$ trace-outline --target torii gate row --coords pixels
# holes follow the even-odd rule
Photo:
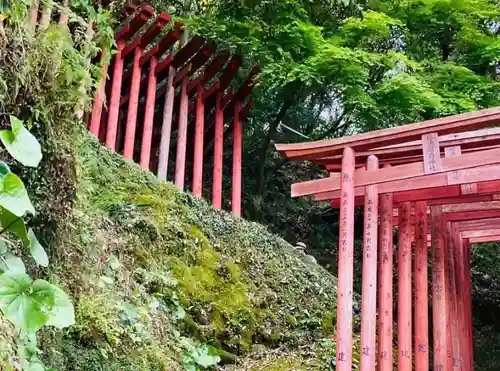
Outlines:
[[[473,204],[495,201],[500,190],[500,153],[498,129],[486,129],[500,123],[500,107],[336,139],[294,144],[279,144],[275,147],[288,159],[316,161],[332,158],[323,164],[335,166],[341,161],[341,172],[322,179],[292,184],[292,197],[311,195],[318,199],[327,200],[340,209],[338,256],[338,292],[336,344],[337,371],[351,371],[353,342],[352,334],[354,219],[355,205],[364,205],[364,233],[363,237],[360,370],[365,371],[386,371],[393,371],[393,227],[398,224],[397,341],[398,345],[397,366],[399,371],[429,370],[428,310],[428,223],[431,234],[432,265],[433,367],[435,371],[456,370],[473,371],[470,288],[470,239],[490,237],[483,230],[498,234],[500,229],[498,204]],[[385,157],[389,162],[381,169],[375,153]],[[415,234],[414,269],[412,273],[412,228]],[[394,219],[395,206],[398,210],[397,223]],[[412,297],[412,284],[416,293]],[[415,204],[412,216],[412,200]],[[466,308],[462,314],[458,308]],[[356,163],[357,158],[364,161]]]
[[[216,53],[215,43],[196,35],[189,39],[183,24],[177,23],[172,25],[170,16],[164,11],[157,15],[152,5],[132,3],[124,7],[122,21],[115,34],[117,49],[111,64],[103,64],[101,73],[103,78],[97,91],[88,125],[90,131],[112,150],[123,153],[124,158],[138,161],[143,168],[157,172],[159,180],[167,180],[172,133],[177,130],[174,183],[181,191],[185,188],[186,164],[188,159],[192,158],[192,194],[202,198],[204,155],[213,144],[212,203],[217,209],[222,207],[223,143],[231,128],[233,142],[231,211],[236,215],[241,215],[241,183],[243,122],[253,104],[250,95],[255,85],[255,78],[259,70],[258,66],[253,67],[242,84],[238,88],[230,87],[236,84],[238,71],[242,65],[242,58],[223,52]],[[110,103],[104,111],[106,99]],[[111,71],[108,82],[107,76],[110,66]]]

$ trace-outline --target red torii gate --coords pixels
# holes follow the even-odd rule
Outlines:
[[[427,371],[431,362],[429,345],[432,344],[432,364],[435,371],[459,370],[468,371],[473,369],[470,257],[470,244],[500,240],[500,127],[500,107],[458,115],[336,139],[294,144],[277,144],[276,148],[285,157],[292,160],[308,160],[325,166],[330,173],[330,177],[292,184],[292,196],[313,196],[318,200],[329,200],[332,206],[340,209],[338,273],[337,338],[337,370],[352,371],[352,355],[354,207],[364,205],[364,233],[363,238],[360,367],[361,371],[393,370],[393,261],[394,257],[393,228],[398,227],[397,265],[398,269],[397,296],[397,369],[401,371]],[[429,241],[432,252],[432,343],[428,338],[428,255]]]
[[[242,58],[222,52],[217,53],[214,43],[196,35],[189,39],[182,23],[172,24],[170,16],[165,12],[157,14],[151,5],[132,3],[124,7],[122,23],[115,34],[117,52],[113,57],[110,65],[104,64],[101,71],[104,78],[98,88],[88,122],[89,130],[112,150],[122,153],[125,159],[137,161],[144,168],[155,172],[160,180],[166,180],[169,167],[172,135],[177,131],[174,183],[181,190],[185,189],[186,171],[190,170],[192,180],[191,191],[196,197],[202,197],[204,158],[210,152],[213,156],[212,191],[211,201],[214,207],[222,208],[223,140],[232,134],[233,143],[231,208],[234,215],[241,215],[241,181],[243,123],[252,105],[250,96],[255,84],[255,77],[259,70],[255,65],[239,88],[234,88],[237,74],[242,64]],[[192,169],[186,169],[188,160],[192,161]]]

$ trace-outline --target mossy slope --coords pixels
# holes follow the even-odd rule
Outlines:
[[[176,190],[171,184],[158,182],[153,176],[100,146],[95,139],[79,128],[72,135],[72,153],[65,157],[75,169],[71,179],[52,179],[59,182],[73,182],[76,190],[71,211],[58,218],[51,215],[51,233],[45,233],[45,241],[51,255],[52,265],[47,274],[51,280],[65,287],[75,300],[77,325],[65,332],[45,331],[40,340],[46,363],[58,370],[201,370],[206,354],[217,354],[221,357],[220,367],[236,370],[296,370],[333,369],[334,351],[333,335],[336,304],[336,279],[321,267],[306,260],[302,254],[261,226],[213,209],[204,202]],[[40,204],[42,216],[47,199],[39,197],[35,202]]]

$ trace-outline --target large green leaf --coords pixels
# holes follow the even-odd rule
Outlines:
[[[0,131],[0,139],[12,157],[21,163],[26,166],[34,167],[38,166],[42,158],[42,154],[40,145],[36,138],[25,128],[21,120],[13,116],[10,116],[11,128],[13,130],[4,130]]]
[[[55,327],[60,328],[69,327],[75,323],[74,310],[73,304],[67,294],[62,290],[52,284],[52,288],[55,296],[55,302],[46,325]]]
[[[46,252],[42,245],[39,242],[32,229],[31,228],[28,232],[29,242],[30,240],[29,246],[31,254],[35,260],[38,265],[45,267],[47,267],[49,263],[48,257]]]
[[[8,320],[12,322],[16,327],[27,332],[35,332],[45,325],[49,319],[52,310],[54,306],[55,296],[53,286],[46,281],[40,280],[33,282],[27,274],[21,274],[12,272],[8,272],[0,275],[0,309]]]
[[[30,241],[24,220],[20,217],[13,214],[4,208],[0,207],[0,225],[2,229],[8,228],[8,230],[18,237],[22,241],[24,246],[26,247],[30,245]]]
[[[0,206],[6,209],[18,217],[24,216],[27,212],[32,214],[36,213],[30,200],[22,180],[16,175],[12,173],[9,173],[0,178]]]
[[[3,272],[10,272],[18,274],[22,274],[26,272],[25,266],[22,260],[18,257],[10,254],[3,255],[5,256],[0,257],[0,270]]]

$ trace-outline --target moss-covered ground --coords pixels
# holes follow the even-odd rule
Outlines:
[[[85,371],[196,370],[213,362],[213,356],[221,357],[218,367],[229,370],[334,370],[335,346],[333,341],[336,303],[336,279],[320,266],[307,260],[303,254],[261,226],[213,209],[205,203],[175,189],[171,184],[158,182],[153,176],[104,148],[82,128],[71,129],[63,145],[47,158],[45,166],[24,176],[40,212],[38,219],[34,221],[51,257],[51,268],[37,273],[64,287],[74,299],[77,324],[66,331],[45,330],[41,335],[40,344],[46,364],[57,370]],[[53,205],[51,199],[57,200],[58,205]]]

